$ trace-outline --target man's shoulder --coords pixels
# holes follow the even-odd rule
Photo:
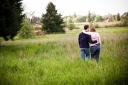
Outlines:
[[[85,33],[81,32],[80,31],[79,35],[83,35]]]
[[[85,35],[90,35],[90,32],[80,32]]]
[[[90,37],[91,35],[83,33],[82,31],[79,35],[79,36]]]
[[[80,32],[79,35],[88,35],[82,32]]]

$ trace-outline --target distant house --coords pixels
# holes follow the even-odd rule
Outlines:
[[[44,34],[44,31],[43,33],[41,25],[37,24],[35,24],[34,27],[34,31],[35,35],[39,36]]]

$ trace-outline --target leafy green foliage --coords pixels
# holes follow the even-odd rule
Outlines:
[[[79,27],[77,27],[74,23],[74,21],[70,18],[69,20],[65,22],[65,27],[66,27],[70,30],[75,29],[79,29]]]
[[[102,22],[104,20],[102,16],[98,15],[95,17],[95,21],[98,22]]]
[[[47,33],[61,32],[64,32],[63,27],[63,19],[62,19],[60,14],[58,14],[56,8],[55,10],[55,5],[51,2],[50,2],[47,7],[46,12],[46,14],[43,14],[42,18],[42,22],[43,26],[42,24],[42,30],[46,32]]]
[[[75,25],[73,24],[68,24],[67,26],[69,30],[71,30],[75,28]]]
[[[68,30],[76,29],[80,29],[77,27],[76,26],[74,23],[71,23],[66,26],[70,29]]]
[[[81,16],[83,17],[79,17],[77,20],[77,22],[86,22],[87,17],[85,16]]]
[[[33,36],[33,31],[32,33],[33,27],[27,18],[25,17],[21,25],[22,25],[21,30],[19,32],[19,37],[25,39],[34,37]]]
[[[125,12],[121,17],[121,21],[123,25],[124,26],[128,26],[128,12]]]
[[[13,39],[13,38],[17,33],[20,29],[20,25],[22,21],[23,16],[22,13],[23,9],[22,8],[22,3],[21,1],[23,0],[0,0],[0,36],[4,38],[6,40]]]

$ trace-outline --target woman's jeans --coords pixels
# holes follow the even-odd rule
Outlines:
[[[89,60],[90,57],[90,53],[89,48],[80,48],[81,56],[82,59],[85,60],[85,54],[86,56],[86,60]]]
[[[100,48],[100,44],[95,45],[97,46],[91,46],[90,49],[91,55],[91,59],[96,59],[97,63],[99,60]]]

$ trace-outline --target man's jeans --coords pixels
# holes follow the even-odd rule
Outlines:
[[[97,63],[99,60],[100,48],[100,44],[99,44],[95,46],[91,46],[90,48],[91,56],[92,59],[96,59]]]
[[[85,59],[85,54],[86,56],[86,60],[89,60],[90,58],[90,53],[89,48],[80,48],[81,57],[84,61]]]

